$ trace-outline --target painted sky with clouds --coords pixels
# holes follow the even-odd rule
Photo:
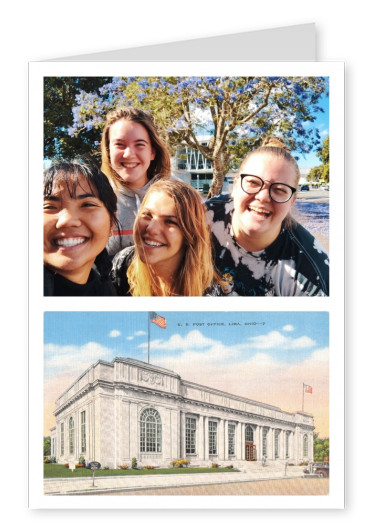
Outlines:
[[[304,411],[314,415],[316,430],[322,437],[329,435],[329,325],[327,312],[158,312],[166,318],[167,328],[163,329],[154,324],[150,323],[150,363],[175,371],[185,380],[192,381],[238,395],[277,406],[288,411],[300,411],[302,407],[302,388],[303,382],[313,387],[313,394],[304,394]],[[44,318],[45,331],[44,366],[45,381],[44,398],[45,402],[44,435],[55,425],[53,413],[55,400],[85,370],[99,359],[111,361],[116,357],[128,357],[148,362],[148,312],[46,312]]]

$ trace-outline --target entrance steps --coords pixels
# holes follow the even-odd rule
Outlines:
[[[272,461],[266,460],[264,467],[261,461],[237,461],[232,463],[234,467],[251,476],[263,478],[272,477],[278,478],[287,477],[300,477],[304,476],[304,466],[290,465],[286,464],[286,461]]]

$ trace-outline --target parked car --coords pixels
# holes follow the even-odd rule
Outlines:
[[[329,477],[329,463],[327,462],[321,462],[319,463],[314,463],[312,469],[314,474],[316,474],[322,477]]]
[[[300,189],[300,191],[309,191],[309,185],[302,185]]]

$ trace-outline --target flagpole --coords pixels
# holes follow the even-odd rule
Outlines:
[[[148,312],[148,364],[150,364],[150,316],[150,312]]]

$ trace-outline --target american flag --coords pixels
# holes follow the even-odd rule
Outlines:
[[[307,394],[308,393],[312,394],[313,391],[311,386],[304,384],[303,383],[304,389],[304,390]]]
[[[150,320],[157,325],[162,328],[166,328],[166,319],[163,317],[159,315],[154,312],[150,312]]]

